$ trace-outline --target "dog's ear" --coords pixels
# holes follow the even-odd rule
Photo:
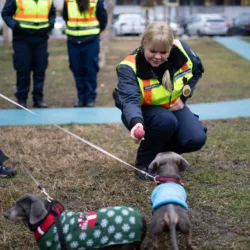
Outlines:
[[[158,159],[154,159],[150,164],[148,168],[149,174],[152,174],[153,175],[157,173],[158,169]]]
[[[41,199],[42,198],[34,197],[37,199],[32,199],[30,210],[29,221],[30,224],[33,225],[37,223],[43,219],[45,218],[48,213],[48,212],[45,205],[45,200]]]
[[[189,165],[188,161],[183,158],[182,156],[178,155],[178,163],[179,171],[182,172],[186,170],[186,169]]]
[[[25,194],[17,200],[16,205],[16,210],[19,210],[26,215],[23,217],[26,217],[30,224],[33,225],[37,223],[41,220],[46,216],[48,212],[46,209],[46,205],[47,201],[34,195],[30,194]]]

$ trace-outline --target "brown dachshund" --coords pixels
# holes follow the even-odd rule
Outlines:
[[[152,193],[151,198],[153,213],[151,224],[151,235],[153,242],[152,242],[154,249],[158,249],[158,237],[162,232],[166,231],[170,233],[170,237],[173,250],[179,250],[176,237],[176,230],[178,230],[185,235],[186,250],[195,250],[196,248],[192,246],[190,236],[190,228],[191,224],[187,214],[186,193],[184,188],[180,180],[180,171],[184,171],[188,166],[188,162],[181,156],[173,152],[166,152],[164,153],[159,153],[149,166],[149,173],[156,176],[157,186]]]

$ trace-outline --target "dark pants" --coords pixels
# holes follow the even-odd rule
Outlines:
[[[3,152],[0,148],[0,165],[5,161],[8,159],[9,159]]]
[[[97,74],[99,70],[99,38],[88,43],[80,43],[80,44],[69,41],[67,41],[68,52],[70,68],[74,76],[76,84],[78,100],[85,102],[90,102],[95,101],[97,93],[96,94],[97,82]]]
[[[33,90],[32,94],[33,98],[33,101],[38,101],[43,99],[43,91],[45,76],[45,72],[48,65],[48,43],[47,38],[42,40],[41,39],[32,41],[27,40],[23,39],[13,40],[13,47],[14,51],[13,60],[14,69],[16,70],[16,91],[15,96],[20,100],[27,100],[30,88],[31,82],[31,72],[33,72]]]
[[[148,166],[158,153],[166,151],[173,151],[180,154],[185,153],[196,151],[202,148],[206,141],[206,132],[202,124],[196,116],[191,112],[186,105],[182,110],[175,112],[171,112],[167,109],[157,106],[151,106],[149,107],[142,107],[143,114],[145,127],[145,139],[141,142],[137,152],[137,164],[143,166],[147,168]]]

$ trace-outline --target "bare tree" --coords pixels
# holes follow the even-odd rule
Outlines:
[[[110,40],[111,39],[112,29],[112,24],[113,14],[114,8],[116,4],[116,0],[105,0],[105,3],[107,7],[108,17],[108,23],[106,29],[102,32],[101,36],[100,49],[99,57],[100,57],[99,61],[99,65],[101,68],[104,67],[106,60],[106,54],[108,53]]]

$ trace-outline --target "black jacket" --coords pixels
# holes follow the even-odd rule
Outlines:
[[[5,22],[13,31],[13,40],[20,38],[31,38],[29,37],[43,38],[47,39],[49,31],[54,27],[55,20],[56,16],[56,10],[53,4],[53,1],[49,14],[49,27],[40,29],[31,29],[23,28],[20,26],[18,21],[13,18],[15,14],[17,8],[16,1],[14,0],[6,0],[6,2],[3,8],[2,13],[2,17]]]
[[[107,14],[106,8],[103,0],[98,0],[96,8],[96,16],[100,24],[100,31],[102,32],[106,27],[108,19]],[[96,35],[82,36],[79,37],[68,35],[68,40],[75,43],[87,43],[99,38],[99,34]],[[66,23],[67,23],[68,19],[68,12],[66,2],[64,1],[63,11],[62,15]]]
[[[179,48],[173,45],[168,61],[156,68],[152,68],[152,67],[146,60],[143,53],[142,48],[137,48],[138,52],[136,58],[136,68],[137,72],[135,73],[132,68],[126,65],[120,65],[117,67],[118,85],[118,90],[113,91],[113,97],[115,101],[117,107],[121,109],[123,117],[125,120],[130,130],[137,122],[143,123],[143,118],[142,114],[140,101],[141,93],[137,77],[142,79],[146,79],[157,78],[161,82],[162,77],[166,69],[169,69],[172,80],[175,72],[183,66],[188,60],[184,54],[179,50]],[[192,72],[194,76],[189,80],[189,84],[191,88],[191,95],[188,97],[191,97],[193,92],[198,81],[202,76],[204,69],[200,59],[189,47],[185,42],[181,41],[181,43],[188,56],[189,56],[193,64]],[[187,98],[181,96],[182,101],[185,103]]]

